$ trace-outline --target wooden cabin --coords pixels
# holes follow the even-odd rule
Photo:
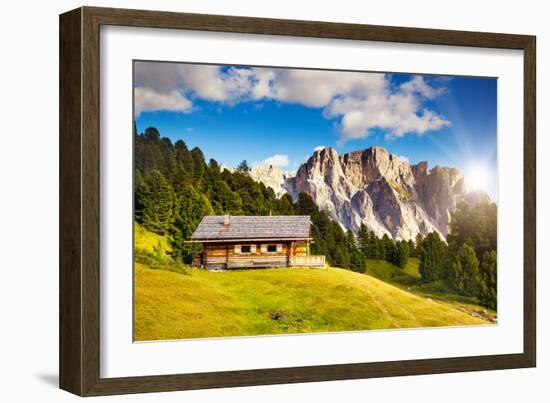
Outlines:
[[[309,256],[309,246],[312,241],[311,232],[311,221],[309,216],[226,216],[204,216],[192,236],[190,242],[202,244],[204,251],[193,260],[193,266],[216,270],[251,268],[302,267],[325,267],[325,256]]]

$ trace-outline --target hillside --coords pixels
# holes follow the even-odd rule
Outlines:
[[[202,270],[188,269],[180,273],[152,269],[142,263],[135,263],[135,337],[136,341],[250,335],[283,334],[353,330],[364,330],[488,324],[489,322],[473,317],[450,304],[433,300],[416,295],[367,275],[336,268],[320,269],[277,269],[233,271],[213,273]]]
[[[166,237],[159,235],[147,230],[137,223],[134,223],[134,248],[137,250],[143,251],[154,254],[158,256],[166,257],[166,253],[172,250],[166,238]]]
[[[422,297],[440,301],[450,304],[461,311],[466,312],[476,317],[482,317],[492,322],[496,322],[497,316],[495,311],[479,305],[479,301],[474,297],[470,297],[459,295],[451,289],[442,281],[438,281],[431,283],[422,283],[419,271],[419,258],[409,258],[405,268],[401,269],[393,264],[384,260],[378,260],[368,259],[366,265],[365,273],[417,295]]]

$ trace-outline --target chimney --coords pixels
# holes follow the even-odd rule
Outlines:
[[[226,228],[230,226],[230,215],[226,215],[228,214],[224,215],[224,227]]]

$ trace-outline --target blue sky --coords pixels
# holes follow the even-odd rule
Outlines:
[[[156,127],[162,135],[175,140],[183,139],[190,148],[198,145],[207,157],[233,167],[243,160],[253,163],[273,161],[286,171],[294,171],[319,146],[330,146],[342,153],[378,145],[413,162],[428,161],[430,168],[436,165],[456,167],[463,173],[470,188],[482,188],[496,201],[497,80],[493,78],[459,77],[314,71],[309,70],[235,67],[146,62],[136,62],[134,73],[135,119],[139,133],[149,126]]]

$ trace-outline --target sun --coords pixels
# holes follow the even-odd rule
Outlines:
[[[468,167],[465,173],[465,181],[466,185],[470,191],[481,190],[486,190],[489,184],[490,176],[488,169],[482,165],[472,165]]]

